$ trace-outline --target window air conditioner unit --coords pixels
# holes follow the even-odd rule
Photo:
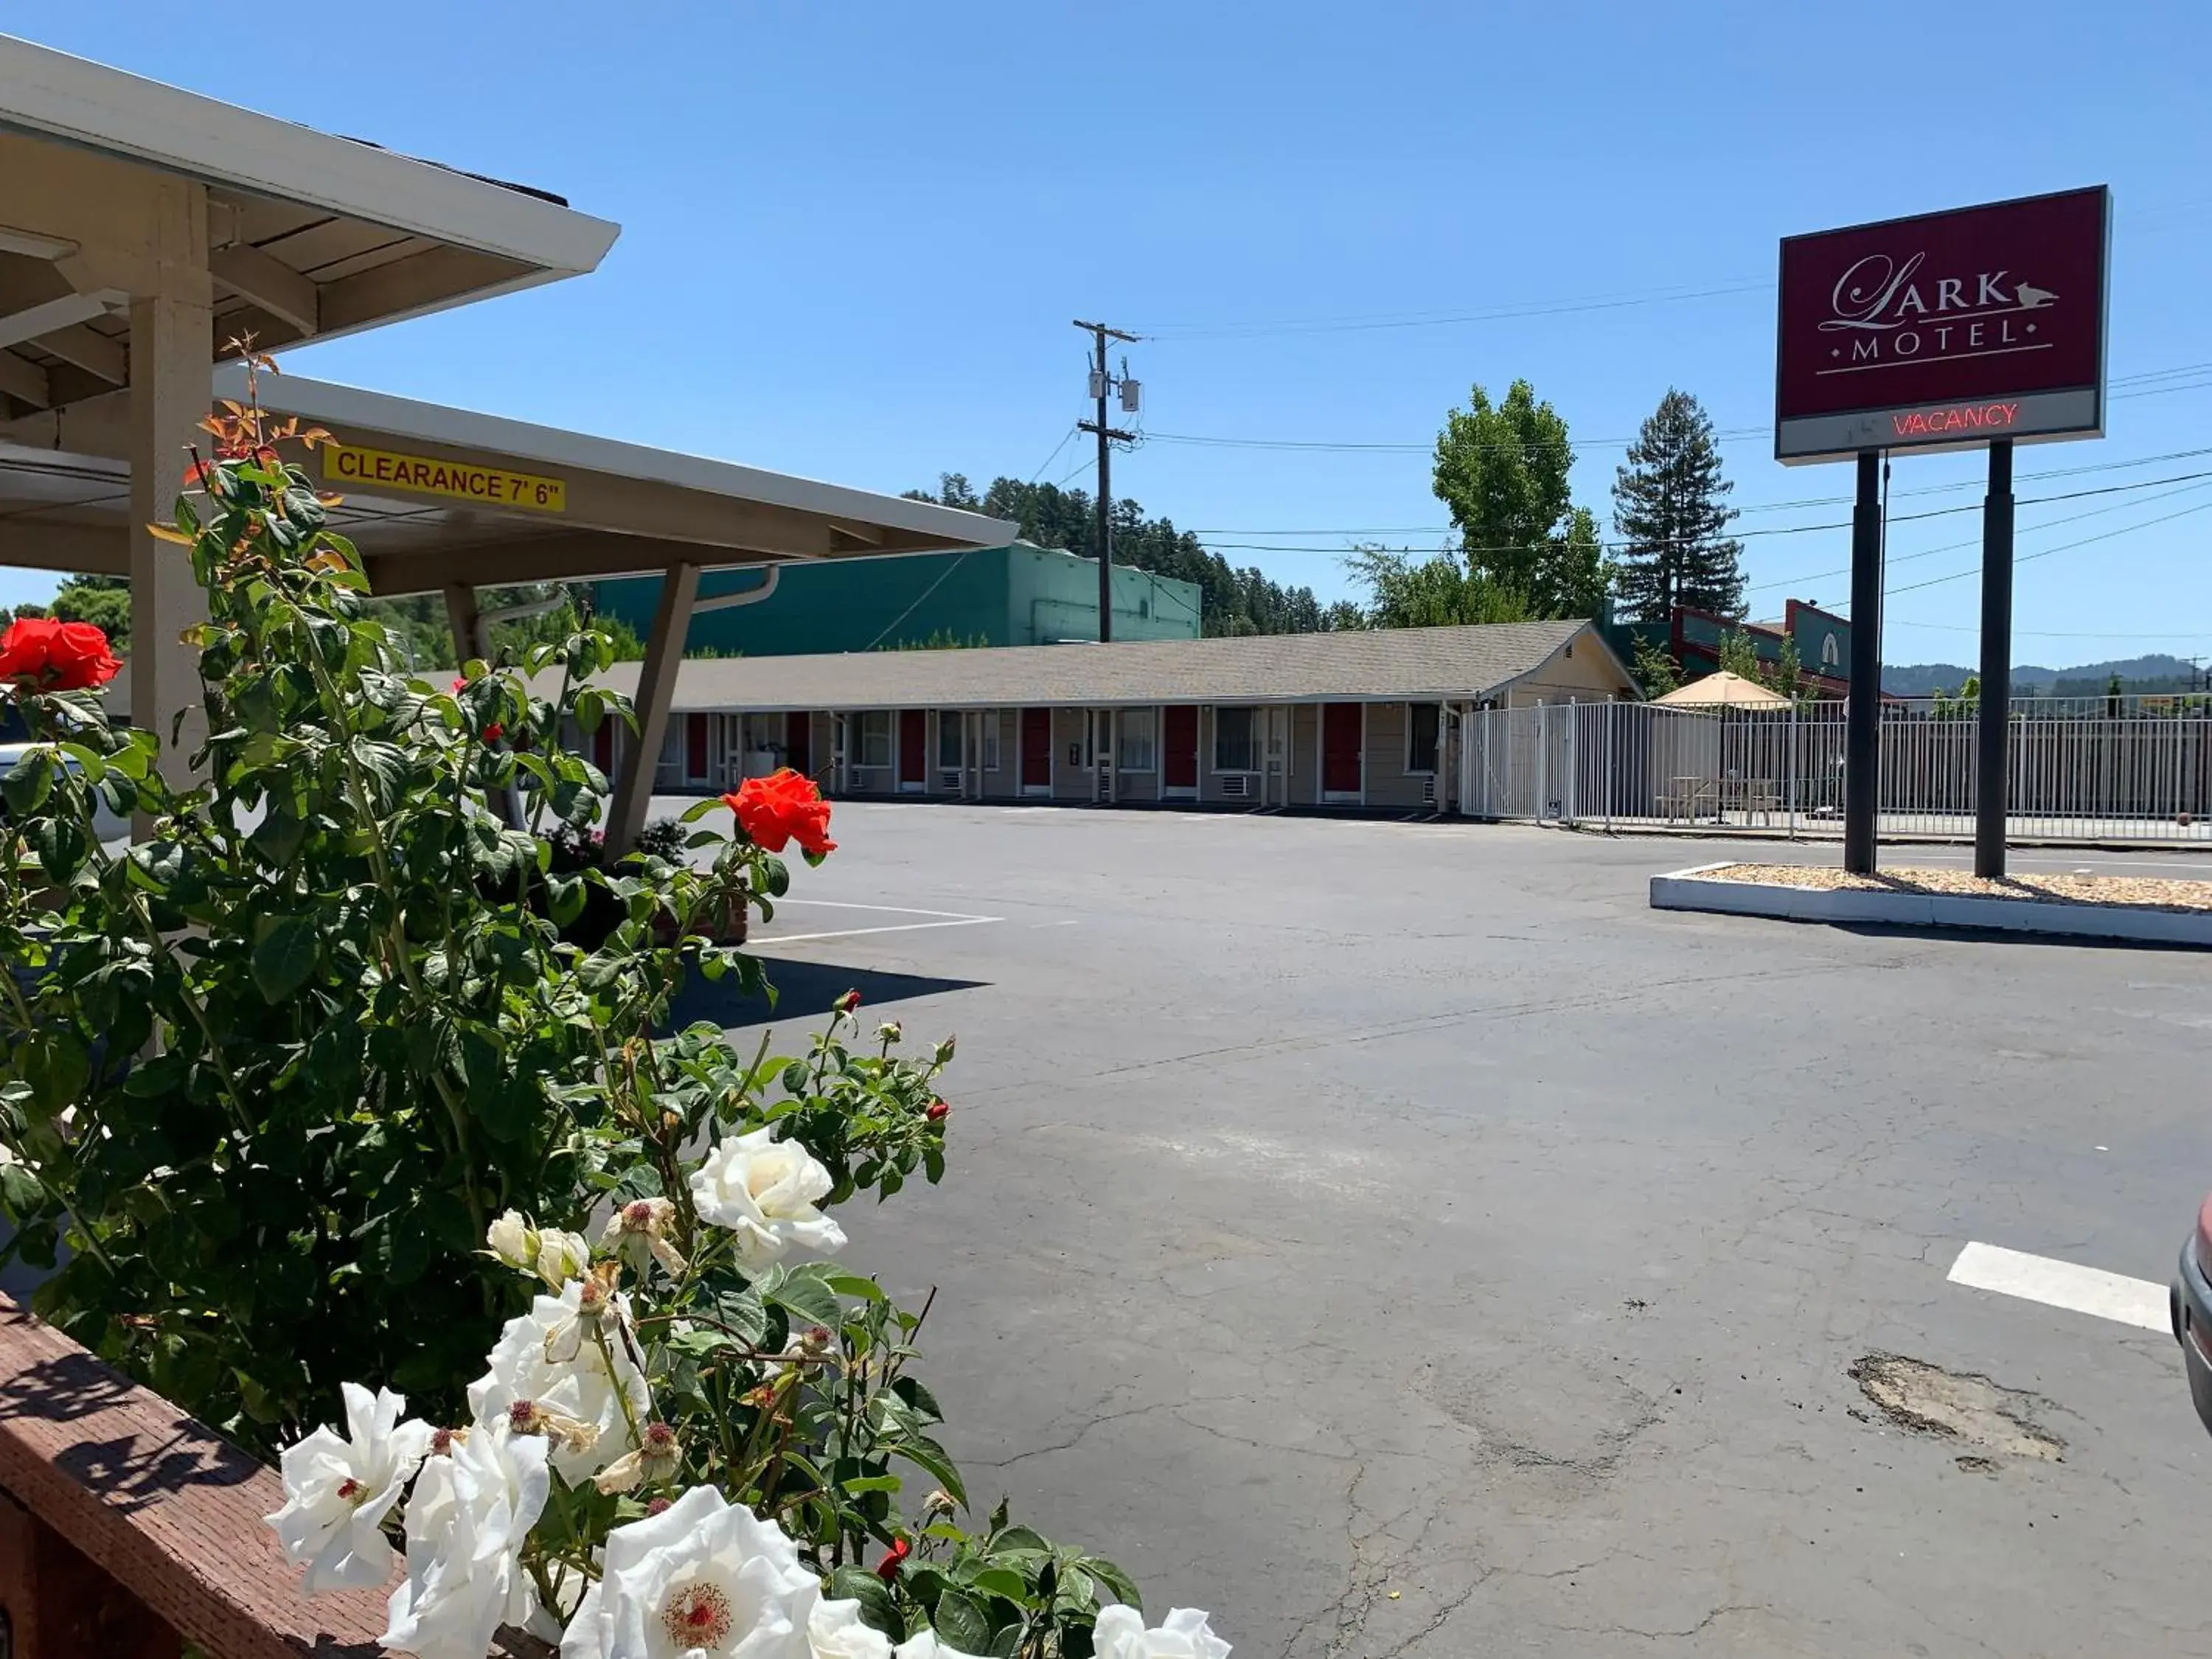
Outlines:
[[[1226,799],[1249,799],[1251,779],[1248,775],[1230,774],[1222,775],[1219,781],[1221,794]]]

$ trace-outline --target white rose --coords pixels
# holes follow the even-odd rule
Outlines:
[[[379,1641],[426,1659],[483,1659],[500,1625],[527,1626],[537,1612],[536,1598],[519,1559],[530,1529],[544,1510],[550,1487],[545,1438],[512,1434],[502,1426],[478,1430],[443,1455],[428,1460],[409,1504],[406,1519],[406,1577],[389,1598],[390,1626]]]
[[[467,1390],[471,1411],[478,1425],[506,1424],[516,1403],[528,1401],[547,1413],[580,1422],[598,1431],[590,1445],[567,1439],[556,1442],[550,1464],[573,1484],[598,1473],[629,1450],[628,1425],[617,1382],[629,1399],[631,1413],[641,1425],[653,1413],[649,1385],[636,1368],[618,1334],[608,1332],[615,1364],[612,1372],[597,1343],[576,1331],[582,1280],[569,1280],[558,1297],[538,1296],[529,1313],[507,1322],[489,1358],[489,1370]],[[618,1297],[607,1323],[627,1316]]]
[[[667,1659],[697,1654],[713,1659],[811,1659],[807,1631],[820,1595],[819,1578],[799,1560],[797,1547],[776,1524],[728,1503],[711,1486],[688,1490],[662,1513],[617,1528],[606,1537],[601,1577],[587,1588],[561,1640],[561,1659]]]
[[[1212,1632],[1204,1610],[1172,1608],[1160,1626],[1147,1631],[1137,1609],[1118,1603],[1100,1611],[1092,1634],[1095,1659],[1227,1659],[1231,1647]]]
[[[580,1278],[590,1267],[591,1249],[586,1238],[579,1233],[553,1229],[542,1231],[534,1269],[544,1282],[557,1292],[568,1282]]]
[[[847,1240],[839,1224],[816,1208],[816,1201],[828,1194],[834,1183],[829,1171],[795,1141],[775,1139],[773,1127],[765,1127],[721,1142],[689,1179],[695,1210],[701,1219],[731,1230],[736,1237],[738,1261],[745,1272],[757,1272],[780,1259],[793,1246],[827,1255],[842,1249]]]
[[[384,1389],[373,1396],[358,1383],[342,1384],[349,1437],[343,1439],[328,1426],[318,1428],[281,1454],[280,1467],[287,1503],[265,1520],[276,1533],[291,1565],[307,1565],[303,1587],[307,1592],[380,1586],[389,1575],[394,1556],[380,1528],[428,1451],[434,1430],[422,1420],[400,1421],[405,1399]]]
[[[854,1600],[826,1600],[817,1602],[807,1621],[806,1634],[811,1659],[892,1659],[891,1645],[886,1635],[861,1621],[860,1603]]]
[[[895,1649],[893,1659],[974,1659],[967,1655],[945,1644],[933,1629],[926,1628]]]
[[[526,1272],[533,1270],[539,1248],[539,1236],[520,1212],[510,1208],[492,1222],[487,1231],[486,1245],[491,1253],[507,1266]]]

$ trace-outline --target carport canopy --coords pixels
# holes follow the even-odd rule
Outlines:
[[[331,432],[308,463],[342,499],[332,520],[359,548],[374,593],[443,592],[461,658],[483,653],[480,588],[647,572],[665,577],[636,689],[641,739],[627,749],[608,829],[621,845],[641,826],[702,570],[765,564],[767,581],[708,606],[765,598],[781,561],[872,556],[1006,544],[1018,526],[963,511],[721,461],[282,374],[260,377],[262,406]],[[62,447],[44,449],[0,441],[0,564],[131,575],[136,505],[125,404],[112,395],[46,417]],[[242,399],[247,392],[242,364],[215,370],[215,396]],[[138,703],[146,653],[134,620],[132,700]],[[134,619],[143,612],[134,580]]]

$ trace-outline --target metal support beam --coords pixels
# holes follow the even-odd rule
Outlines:
[[[2014,545],[2013,441],[1998,438],[1990,444],[1988,489],[1984,507],[1982,585],[1975,867],[1978,876],[2002,879],[2006,872],[2009,720]]]
[[[1846,714],[1844,786],[1844,868],[1849,872],[1870,875],[1875,872],[1880,763],[1881,570],[1880,486],[1881,455],[1876,450],[1858,453],[1852,541],[1850,672]]]
[[[630,848],[642,828],[667,725],[698,584],[700,566],[690,562],[672,565],[663,580],[655,616],[640,673],[635,710],[638,727],[623,755],[605,832],[608,857],[619,858]]]

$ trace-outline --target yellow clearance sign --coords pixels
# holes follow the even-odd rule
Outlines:
[[[483,506],[560,514],[566,512],[565,480],[468,464],[332,443],[323,447],[325,482],[337,489],[393,489],[462,501]]]

